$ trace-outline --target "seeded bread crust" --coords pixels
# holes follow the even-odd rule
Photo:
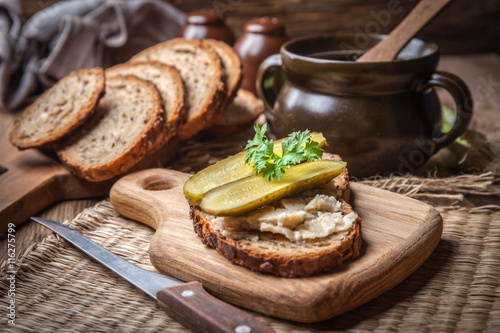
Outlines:
[[[178,137],[181,139],[187,139],[192,137],[205,128],[223,111],[220,106],[222,105],[226,97],[226,88],[223,79],[223,75],[221,62],[215,51],[209,44],[202,40],[188,40],[181,38],[176,38],[153,46],[143,51],[131,58],[130,62],[147,61],[158,61],[175,67],[180,73],[183,80],[186,94],[187,118],[178,131]]]
[[[89,117],[94,113],[95,107],[104,92],[105,84],[104,72],[102,68],[93,68],[74,71],[62,78],[43,94],[33,103],[24,110],[20,117],[16,119],[9,136],[10,142],[19,149],[36,148],[52,148],[54,143],[73,132],[84,124]]]
[[[265,232],[254,231],[248,232],[249,237],[257,236],[259,240],[243,239],[233,239],[223,236],[219,231],[214,229],[211,216],[201,211],[198,207],[190,206],[190,216],[193,221],[194,229],[204,244],[214,248],[225,257],[232,262],[257,272],[266,273],[282,277],[303,277],[330,271],[347,261],[357,258],[360,252],[361,242],[361,220],[358,215],[351,228],[345,231],[332,234],[327,237],[296,242],[292,242],[282,235]],[[342,211],[347,214],[353,211],[351,206],[343,200],[339,199],[342,203]]]
[[[203,40],[215,50],[221,62],[223,69],[225,83],[227,91],[225,99],[222,107],[225,108],[231,104],[236,96],[242,80],[242,64],[239,57],[232,47],[224,42],[213,39],[205,39]],[[223,112],[219,114],[222,116]]]
[[[350,202],[350,194],[349,177],[348,170],[346,167],[339,175],[332,180],[333,184],[339,193],[338,197],[348,203]],[[326,153],[328,152],[323,152],[322,159],[327,159],[340,161],[342,160],[340,156],[336,154]]]
[[[162,100],[162,104],[165,112],[166,125],[165,123],[163,134],[158,136],[158,147],[162,146],[176,134],[182,122],[186,115],[186,109],[184,105],[184,91],[183,82],[179,72],[173,67],[157,61],[150,61],[148,62],[142,62],[118,64],[105,70],[106,77],[110,77],[119,75],[123,76],[130,75],[134,75],[141,79],[149,81],[155,85],[159,92]]]
[[[92,182],[102,181],[123,173],[140,161],[144,156],[155,149],[157,138],[162,133],[165,122],[160,95],[154,84],[131,75],[109,77],[106,82],[106,94],[99,102],[96,113],[84,127],[65,141],[63,146],[57,150],[57,155],[75,174]]]

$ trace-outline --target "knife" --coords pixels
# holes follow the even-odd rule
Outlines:
[[[170,316],[186,327],[196,332],[232,332],[237,333],[274,332],[271,328],[247,312],[220,300],[211,295],[205,290],[200,282],[195,281],[187,283],[172,277],[149,271],[141,268],[119,257],[95,243],[67,225],[49,219],[37,217],[30,218],[56,233],[80,250],[116,273],[143,291],[158,302]]]

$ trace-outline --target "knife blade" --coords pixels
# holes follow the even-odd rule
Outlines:
[[[271,328],[249,313],[214,297],[205,290],[200,282],[184,282],[175,278],[143,269],[110,252],[67,225],[53,220],[39,217],[31,217],[31,219],[53,231],[74,246],[128,281],[156,300],[172,318],[195,332],[232,332],[239,333],[262,332],[275,332]]]

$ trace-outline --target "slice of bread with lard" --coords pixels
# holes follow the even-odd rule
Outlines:
[[[303,277],[330,271],[347,261],[359,256],[361,244],[361,219],[348,202],[350,198],[349,177],[346,168],[341,173],[326,184],[281,199],[248,212],[232,216],[219,216],[206,213],[197,205],[190,204],[190,214],[196,234],[200,237],[203,243],[213,248],[232,262],[255,271],[283,277]],[[341,160],[338,155],[323,153],[322,159]]]

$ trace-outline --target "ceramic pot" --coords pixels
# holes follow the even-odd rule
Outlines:
[[[209,9],[190,12],[186,15],[185,24],[178,32],[178,37],[182,37],[188,39],[197,39],[210,38],[222,41],[232,46],[235,40],[235,38],[231,30],[226,26],[224,21],[215,10]]]
[[[327,35],[310,36],[292,40],[283,45],[279,53],[266,59],[258,70],[257,91],[266,106],[266,113],[271,130],[278,137],[284,137],[293,131],[307,129],[324,133],[329,145],[327,151],[338,154],[347,161],[350,174],[357,177],[363,177],[378,174],[386,175],[391,172],[411,173],[426,162],[431,155],[452,142],[465,131],[470,121],[472,112],[472,100],[470,92],[465,83],[455,75],[436,70],[439,58],[438,46],[414,38],[399,55],[397,60],[389,62],[357,63],[353,60],[386,36],[365,34],[362,48],[358,47],[360,36],[353,34],[331,34]],[[456,120],[452,130],[447,133],[442,132],[442,108],[433,87],[442,87],[452,95],[456,104]],[[284,73],[286,80],[277,93],[268,80],[279,77],[276,73]]]
[[[234,45],[235,52],[238,54],[242,62],[242,69],[243,77],[241,87],[254,93],[257,91],[255,86],[257,71],[261,63],[269,56],[279,52],[280,48],[287,40],[283,23],[278,19],[274,17],[261,17],[250,20],[244,25],[244,32],[236,41]]]

